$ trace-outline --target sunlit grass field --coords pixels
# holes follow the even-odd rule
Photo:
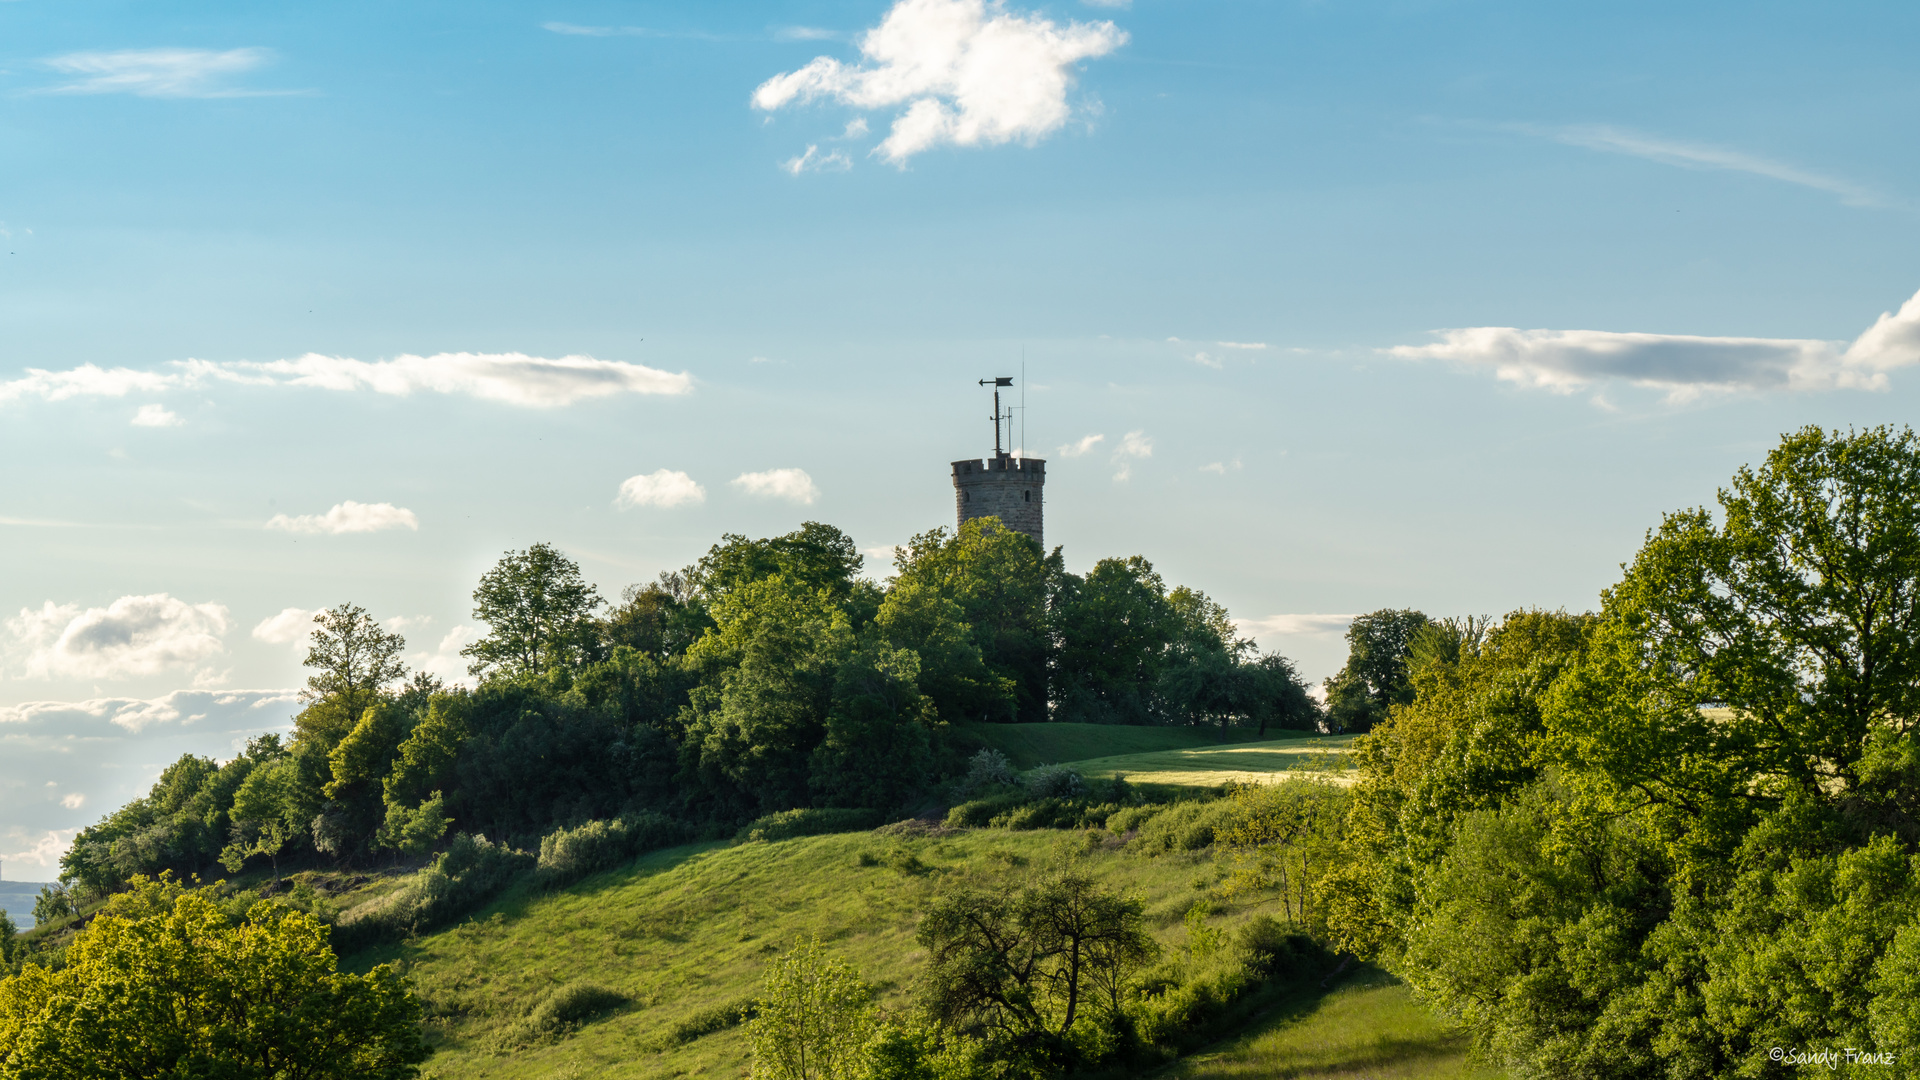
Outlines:
[[[1072,762],[1075,768],[1088,778],[1105,778],[1121,772],[1134,782],[1190,787],[1212,787],[1231,781],[1242,783],[1269,783],[1295,775],[1326,775],[1341,783],[1347,779],[1346,765],[1353,736],[1323,736],[1292,734],[1287,738],[1259,742],[1218,744],[1100,757]]]
[[[766,959],[813,934],[880,988],[883,1005],[905,1008],[923,954],[913,939],[918,919],[935,892],[964,884],[1011,889],[1038,871],[1071,862],[1105,884],[1145,898],[1151,922],[1170,949],[1185,944],[1184,914],[1216,878],[1206,856],[1178,854],[1149,859],[1089,842],[1086,833],[981,829],[944,837],[892,837],[860,832],[759,844],[689,846],[646,856],[628,869],[602,874],[552,896],[516,890],[459,927],[347,958],[355,970],[396,958],[405,964],[432,1012],[430,1029],[438,1051],[428,1068],[440,1078],[740,1076],[749,1061],[743,1030],[732,1026],[680,1042],[673,1034],[756,994]],[[625,998],[625,1002],[560,1039],[515,1047],[503,1041],[552,990],[571,982],[595,983]],[[1216,903],[1215,925],[1234,927],[1253,912]]]
[[[1181,1062],[1157,1075],[1162,1080],[1502,1080],[1506,1073],[1471,1061],[1466,1036],[1413,999],[1408,989],[1377,970],[1365,968],[1325,996],[1282,1011],[1245,1034]]]
[[[1025,769],[1039,765],[1073,762],[1112,756],[1221,746],[1222,741],[1219,729],[1186,727],[1179,728],[1067,723],[1042,723],[1034,724],[976,724],[959,726],[964,735],[1001,751],[1016,768]],[[1257,728],[1228,728],[1228,743],[1246,743],[1258,737]],[[1304,733],[1269,730],[1268,739],[1298,739]]]

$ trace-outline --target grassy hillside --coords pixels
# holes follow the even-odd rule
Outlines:
[[[1123,772],[1131,781],[1186,787],[1212,787],[1231,781],[1246,783],[1272,782],[1289,775],[1329,774],[1341,780],[1353,736],[1293,735],[1284,739],[1223,745],[1214,743],[1194,747],[1161,749],[1072,761],[1075,768],[1088,778],[1104,778]]]
[[[1364,968],[1326,996],[1284,1009],[1247,1033],[1200,1054],[1193,1055],[1159,1074],[1159,1080],[1502,1080],[1504,1072],[1471,1062],[1465,1035],[1413,1000],[1408,988],[1375,969]]]
[[[1010,888],[1036,872],[1068,864],[1146,900],[1150,923],[1168,951],[1182,950],[1188,937],[1182,917],[1217,880],[1214,864],[1204,853],[1142,857],[1095,833],[983,829],[958,832],[891,829],[741,845],[695,845],[659,852],[550,896],[518,888],[459,927],[351,956],[347,965],[358,970],[389,959],[403,961],[427,1002],[436,1056],[428,1067],[442,1080],[572,1077],[634,1078],[744,1075],[749,1053],[736,1009],[755,995],[766,960],[805,936],[818,935],[832,953],[856,964],[890,1007],[905,1007],[922,955],[913,938],[919,916],[935,893],[961,884]],[[572,1030],[539,1030],[539,1020],[562,1001],[586,1001],[600,1012]],[[1214,926],[1236,928],[1255,911],[1215,899]],[[1427,1060],[1426,1043],[1409,1044],[1412,1063]],[[1389,1075],[1451,1077],[1458,1073],[1413,1071]],[[1190,1074],[1196,1077],[1266,1075],[1234,1072]]]
[[[1016,768],[1025,769],[1044,764],[1071,762],[1113,756],[1220,746],[1222,742],[1218,729],[1153,727],[1063,723],[1037,723],[1033,724],[975,724],[958,726],[963,737],[1002,751]],[[1256,729],[1228,729],[1229,743],[1243,743],[1256,739]],[[1269,731],[1269,739],[1289,739],[1302,737],[1302,733]]]

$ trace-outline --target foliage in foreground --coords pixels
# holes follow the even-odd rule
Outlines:
[[[1410,667],[1415,696],[1365,739],[1344,867],[1326,883],[1334,926],[1348,944],[1376,955],[1472,1029],[1480,1046],[1519,1075],[1562,1078],[1767,1077],[1792,1071],[1771,1053],[1838,1051],[1840,1074],[1920,1076],[1920,746],[1920,442],[1911,431],[1826,432],[1813,427],[1787,437],[1760,468],[1739,470],[1715,514],[1701,508],[1667,515],[1594,617],[1520,611],[1484,636],[1468,634]],[[1845,1048],[1886,1057],[1846,1062]]]
[[[394,969],[382,966],[362,976],[339,973],[324,925],[302,913],[266,901],[255,905],[237,925],[202,891],[187,891],[172,881],[140,878],[75,937],[58,972],[32,964],[0,983],[0,1076],[10,1080],[68,1080],[98,1077],[230,1077],[236,1080],[401,1080],[415,1076],[428,1053],[420,1032],[420,1006]]]

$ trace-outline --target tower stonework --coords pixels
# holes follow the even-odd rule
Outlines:
[[[996,516],[1010,529],[1031,537],[1044,548],[1043,525],[1043,488],[1045,480],[1045,460],[1019,457],[1003,452],[998,453],[983,460],[965,460],[952,462],[952,479],[955,491],[958,524],[979,517]]]

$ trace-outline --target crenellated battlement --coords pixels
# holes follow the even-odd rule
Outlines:
[[[951,462],[958,523],[989,515],[997,517],[1009,528],[1029,536],[1044,547],[1043,522],[1043,487],[1045,480],[1045,461],[1000,453],[987,458]]]

